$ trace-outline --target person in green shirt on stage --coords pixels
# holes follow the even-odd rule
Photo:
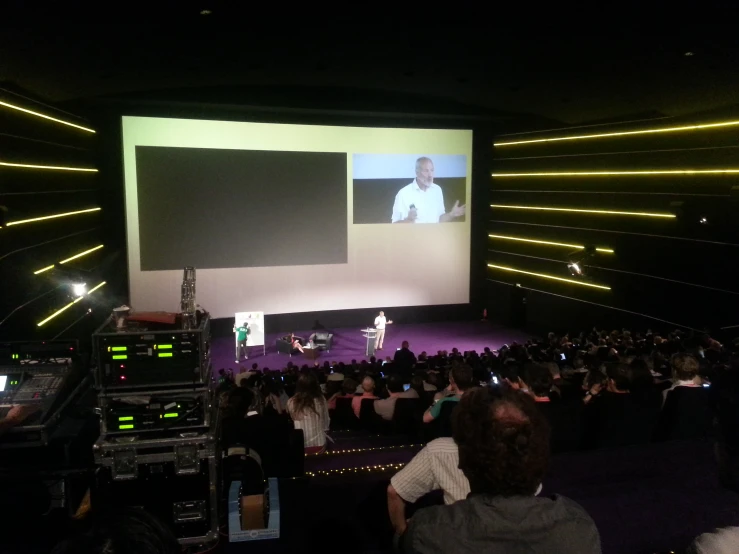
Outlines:
[[[237,345],[237,356],[236,363],[240,363],[242,352],[244,355],[244,359],[248,359],[247,340],[248,335],[250,331],[249,326],[247,322],[243,322],[240,326],[234,328],[234,333],[236,333]]]

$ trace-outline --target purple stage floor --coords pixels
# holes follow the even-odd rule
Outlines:
[[[451,350],[454,346],[461,351],[470,350],[482,351],[485,346],[496,349],[504,344],[516,341],[521,342],[527,340],[529,336],[519,331],[480,321],[472,322],[448,322],[407,325],[389,325],[386,331],[384,347],[376,356],[392,356],[403,340],[408,340],[412,351],[417,355],[424,351],[431,355],[439,350]],[[353,359],[360,360],[365,359],[364,355],[366,340],[358,327],[334,329],[333,347],[330,353],[322,351],[317,361],[321,363],[326,361],[349,362]],[[266,356],[263,352],[263,347],[250,347],[249,361],[242,361],[241,367],[249,367],[256,362],[260,369],[268,368],[272,370],[284,368],[289,360],[298,366],[307,363],[312,365],[312,361],[304,358],[300,354],[290,357],[276,352],[275,341],[282,333],[266,335]],[[214,338],[212,353],[214,370],[225,368],[236,369],[234,341],[233,336]],[[307,338],[312,332],[295,330],[296,335]]]

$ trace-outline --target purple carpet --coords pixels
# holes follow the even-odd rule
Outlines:
[[[528,336],[521,332],[481,321],[465,322],[432,323],[409,325],[392,325],[388,327],[385,338],[384,349],[376,354],[379,356],[392,356],[403,340],[408,340],[412,351],[417,355],[424,351],[430,354],[435,353],[439,350],[451,350],[454,346],[461,351],[470,350],[481,351],[487,346],[494,350],[507,343],[528,340]],[[346,362],[364,359],[366,341],[358,327],[334,329],[333,349],[329,352],[322,352],[317,361]],[[263,347],[251,347],[248,362],[242,362],[242,367],[250,367],[252,363],[257,363],[260,369],[283,369],[289,360],[298,365],[313,362],[304,358],[300,354],[290,357],[276,352],[275,341],[282,333],[272,334],[267,333],[266,338],[266,354],[263,353]],[[233,336],[213,338],[212,355],[214,371],[225,367],[236,370],[234,340]],[[307,338],[313,332],[295,330],[296,335]]]

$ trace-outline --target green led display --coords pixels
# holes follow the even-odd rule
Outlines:
[[[179,414],[177,413],[166,413],[165,415],[164,413],[164,418],[171,418],[178,417]]]
[[[125,425],[119,425],[119,430],[135,429],[133,424],[127,424]]]
[[[159,344],[157,345],[156,345],[159,350],[172,349],[174,345],[170,344]]]
[[[173,357],[173,354],[171,353],[160,353],[159,352],[158,357],[162,358],[169,357]]]
[[[112,358],[114,360],[123,360],[127,359],[127,355],[113,355]]]
[[[127,351],[127,347],[125,346],[113,346],[115,347],[111,347],[111,351],[117,352],[120,351]]]
[[[118,421],[132,421],[134,420],[133,416],[124,416],[118,418]]]

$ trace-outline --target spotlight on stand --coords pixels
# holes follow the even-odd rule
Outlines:
[[[73,295],[75,298],[80,297],[85,295],[87,291],[86,284],[87,283],[74,283],[70,286],[72,286],[72,291]]]

